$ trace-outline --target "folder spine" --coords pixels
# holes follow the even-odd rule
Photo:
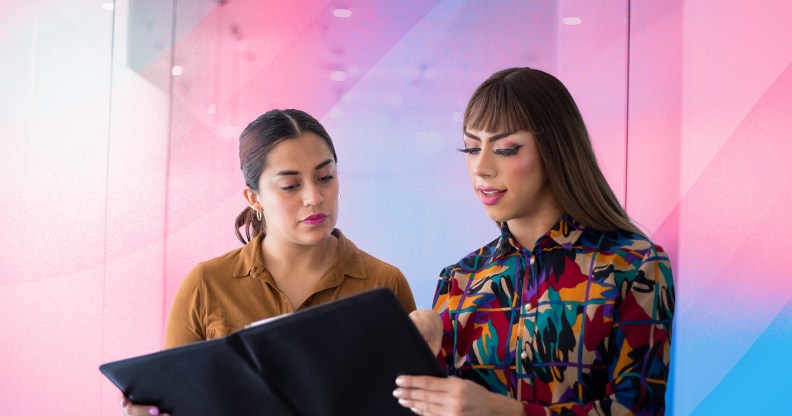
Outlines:
[[[254,352],[244,341],[245,340],[236,333],[226,338],[227,344],[247,365],[256,375],[265,388],[278,398],[283,406],[289,409],[289,415],[299,416],[303,416],[304,414],[291,399],[291,398],[275,385],[270,384],[263,375],[263,370]]]

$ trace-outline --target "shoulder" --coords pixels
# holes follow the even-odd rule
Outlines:
[[[623,230],[609,231],[605,232],[590,228],[586,228],[578,240],[577,245],[585,249],[593,250],[606,253],[618,253],[622,255],[640,256],[642,257],[653,254],[665,253],[662,247],[653,243],[650,239],[642,235],[632,232]]]
[[[185,282],[192,280],[208,283],[216,281],[221,281],[235,276],[239,274],[245,263],[245,259],[250,256],[251,246],[250,242],[248,245],[235,249],[214,258],[203,261],[194,266],[185,278]]]
[[[457,262],[446,267],[441,272],[441,278],[446,277],[450,277],[460,271],[470,271],[479,270],[487,266],[496,255],[501,241],[500,236],[487,244],[469,253]]]
[[[624,230],[605,232],[588,229],[581,235],[577,245],[578,249],[586,253],[584,257],[593,258],[596,269],[612,271],[617,282],[624,281],[645,280],[650,274],[654,280],[663,281],[670,286],[672,280],[671,263],[667,254],[662,247],[656,244],[645,236]]]
[[[383,279],[397,279],[401,280],[405,278],[401,271],[396,267],[384,261],[379,259],[359,248],[350,240],[339,233],[339,239],[344,246],[343,254],[345,272],[354,276],[353,277]]]

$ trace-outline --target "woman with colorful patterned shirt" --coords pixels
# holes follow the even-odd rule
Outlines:
[[[451,377],[400,376],[394,394],[402,405],[421,415],[653,415],[664,414],[675,294],[669,260],[662,248],[649,241],[627,217],[598,167],[583,120],[570,94],[560,81],[548,74],[531,68],[511,68],[494,74],[475,90],[464,114],[464,149],[473,187],[489,216],[500,225],[501,236],[442,271],[431,311],[416,311],[411,316]]]

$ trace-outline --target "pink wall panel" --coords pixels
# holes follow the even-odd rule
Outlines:
[[[631,213],[651,231],[654,239],[671,250],[677,288],[677,305],[672,396],[674,414],[693,414],[700,408],[729,412],[730,404],[721,399],[730,395],[761,397],[768,391],[764,386],[782,384],[784,375],[765,374],[755,387],[733,371],[790,301],[791,262],[775,254],[790,249],[786,243],[768,250],[759,235],[767,237],[792,231],[782,218],[790,182],[787,161],[790,155],[789,116],[792,111],[790,81],[792,74],[792,31],[786,23],[792,14],[789,3],[700,2],[662,3],[633,1],[631,10],[630,121],[629,134],[628,207]],[[770,413],[773,405],[761,405]]]
[[[757,2],[704,0],[685,2],[684,76],[683,141],[681,183],[683,192],[693,185],[721,147],[739,126],[744,117],[761,98],[769,87],[789,65],[792,54],[792,32],[790,28],[790,4],[784,1],[765,1]]]
[[[792,187],[788,164],[790,135],[783,132],[792,130],[792,120],[787,116],[792,110],[792,65],[766,90],[764,95],[742,119],[741,124],[727,139],[681,200],[678,209],[682,225],[679,231],[680,247],[677,275],[682,277],[684,285],[678,296],[680,322],[677,340],[683,345],[700,346],[709,344],[728,345],[726,349],[715,355],[707,348],[677,348],[677,388],[686,394],[677,402],[680,412],[685,413],[695,407],[722,380],[790,300],[792,292],[792,261],[777,254],[789,249],[787,242],[768,250],[765,241],[780,232],[787,233],[792,230],[784,217],[788,217],[788,192]],[[708,377],[696,377],[703,372]]]
[[[683,41],[682,18],[683,8],[681,2],[663,2],[637,1],[632,3],[630,19],[629,76],[629,97],[627,191],[626,206],[633,219],[649,234],[653,234],[661,223],[668,221],[679,221],[668,217],[672,212],[679,198],[679,183],[682,92],[682,61]],[[675,232],[660,237],[661,244],[670,251],[672,263],[676,257]]]
[[[558,7],[558,64],[555,73],[569,89],[584,116],[601,169],[617,197],[624,204],[625,198],[627,147],[627,89],[628,61],[627,57],[629,20],[627,2],[561,1]],[[579,24],[574,18],[581,19]]]

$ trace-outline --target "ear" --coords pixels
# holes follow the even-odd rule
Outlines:
[[[257,211],[262,211],[263,209],[258,201],[258,197],[257,193],[248,187],[244,187],[243,194],[245,199],[250,207]]]

